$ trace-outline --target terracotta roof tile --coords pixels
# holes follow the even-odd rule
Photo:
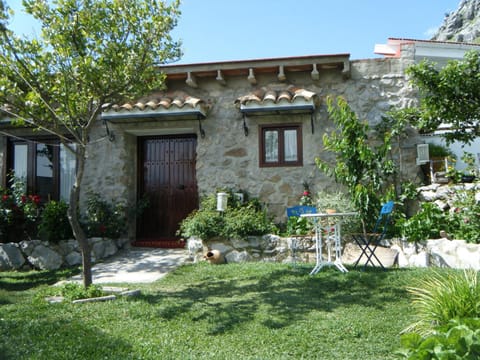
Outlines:
[[[246,105],[249,103],[255,102],[259,104],[276,103],[293,103],[298,99],[302,99],[306,101],[310,101],[317,102],[317,93],[291,85],[285,88],[285,85],[277,86],[279,85],[272,85],[270,86],[257,89],[243,96],[239,97],[235,100],[235,104],[239,107],[241,105]]]
[[[156,110],[157,108],[170,109],[174,110],[175,108],[180,109],[186,107],[195,108],[200,105],[201,106],[206,104],[202,99],[194,97],[182,91],[176,91],[172,92],[156,92],[132,102],[128,102],[123,104],[104,104],[104,111],[139,111]]]

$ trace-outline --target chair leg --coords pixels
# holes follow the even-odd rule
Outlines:
[[[364,255],[368,258],[366,251],[369,245],[367,240],[360,236],[359,237],[355,236],[353,236],[354,241],[355,241],[361,250],[361,254],[360,255],[354,264],[354,267],[355,269]]]
[[[362,251],[360,255],[354,264],[355,269],[364,255],[367,259],[364,265],[364,270],[370,262],[373,268],[379,265],[384,271],[386,269],[376,255],[375,252],[378,246],[378,241],[377,237],[370,238],[367,240],[361,236],[357,237],[353,236],[353,238]],[[378,263],[378,265],[375,265],[372,259],[372,256]],[[368,250],[369,254],[366,254]],[[373,248],[370,247],[373,246]]]
[[[386,270],[382,263],[381,262],[376,255],[375,252],[378,246],[378,244],[375,244],[373,248],[374,249],[369,249],[370,251],[370,255],[368,256],[367,254],[367,260],[365,264],[365,268],[369,262],[372,266],[373,267],[378,266],[374,264],[372,260],[372,256],[377,261],[380,267],[384,270]]]

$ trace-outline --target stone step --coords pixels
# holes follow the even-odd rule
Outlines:
[[[375,254],[385,268],[389,268],[395,265],[398,252],[397,250],[379,246],[375,249]],[[359,246],[355,243],[347,243],[344,248],[342,256],[342,263],[349,265],[353,265],[361,255],[362,251]],[[364,254],[358,264],[364,266],[367,258]],[[373,256],[372,259],[373,263],[377,266],[380,266]],[[367,266],[371,266],[370,262]]]

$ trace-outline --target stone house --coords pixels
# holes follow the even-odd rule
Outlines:
[[[297,203],[303,190],[303,183],[309,183],[313,192],[335,189],[335,184],[315,167],[315,157],[335,161],[322,150],[322,135],[333,130],[333,123],[328,119],[325,102],[327,96],[343,96],[358,116],[374,126],[389,109],[410,106],[416,102],[416,95],[404,75],[406,67],[414,62],[414,52],[406,46],[400,57],[390,57],[352,61],[349,54],[322,55],[161,66],[160,70],[166,75],[166,89],[125,104],[108,104],[92,133],[83,186],[84,194],[93,190],[106,199],[132,204],[143,195],[149,196],[150,206],[136,223],[132,219],[130,238],[160,240],[174,237],[180,221],[198,205],[200,196],[227,188],[245,192],[262,200],[278,221],[285,220],[285,208]],[[0,129],[0,160],[2,183],[5,187],[7,173],[12,170],[26,180],[29,191],[51,199],[66,199],[76,163],[56,140],[43,133],[3,124]],[[401,145],[404,175],[414,177],[418,171],[416,163],[416,144],[422,141],[413,130]]]

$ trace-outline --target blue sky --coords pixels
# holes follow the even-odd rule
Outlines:
[[[435,29],[441,25],[446,13],[453,11],[458,7],[460,0],[289,0],[183,0],[181,7],[182,14],[173,33],[175,38],[182,40],[184,56],[178,63],[192,63],[297,56],[351,53],[351,59],[361,59],[377,57],[373,52],[374,44],[385,43],[389,37],[424,39],[430,39]],[[20,0],[8,0],[9,4],[16,12],[14,28],[17,32],[30,34],[35,31],[30,20],[21,13]]]

